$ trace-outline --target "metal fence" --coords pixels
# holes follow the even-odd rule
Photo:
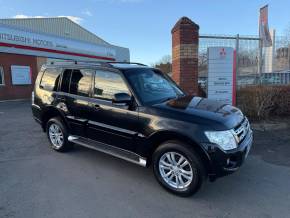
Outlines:
[[[237,63],[236,67],[237,77],[237,86],[251,85],[260,83],[265,84],[270,84],[281,85],[290,84],[290,60],[289,49],[290,41],[286,37],[276,36],[274,32],[271,32],[273,41],[273,47],[261,48],[259,45],[260,41],[259,37],[255,36],[225,35],[200,35],[199,42],[199,82],[202,86],[206,86],[207,76],[207,51],[208,47],[218,46],[227,47],[233,47],[237,53]]]

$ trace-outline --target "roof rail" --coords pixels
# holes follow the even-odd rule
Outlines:
[[[133,62],[117,62],[113,61],[115,62],[107,62],[105,63],[114,64],[133,64],[143,66],[148,66],[146,65],[141,63]]]
[[[50,64],[53,65],[62,64],[60,65],[67,64],[69,65],[74,64],[94,64],[99,65],[103,63],[104,62],[90,61],[84,61],[68,60],[67,61],[65,60],[63,61],[51,61]]]
[[[85,61],[69,60],[66,60],[62,61],[52,61],[51,60],[50,65],[65,65],[65,64],[69,65],[76,64],[74,65],[81,64],[91,64],[101,66],[107,66],[112,67],[114,63],[115,64],[133,64],[143,66],[148,66],[146,65],[141,63],[131,62],[108,62],[92,61]]]

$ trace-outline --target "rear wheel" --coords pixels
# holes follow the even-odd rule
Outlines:
[[[54,150],[59,151],[61,152],[66,151],[72,148],[72,144],[67,140],[68,136],[67,128],[66,127],[63,123],[61,119],[57,117],[53,117],[55,118],[51,118],[47,123],[47,127],[46,130],[48,138],[50,142],[51,146]]]
[[[153,168],[155,176],[159,183],[166,189],[171,192],[180,196],[189,196],[197,192],[200,188],[206,177],[206,171],[200,158],[190,146],[186,144],[176,141],[170,141],[164,143],[158,147],[154,153],[153,158]]]

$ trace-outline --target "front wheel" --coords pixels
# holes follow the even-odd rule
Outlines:
[[[186,144],[176,141],[171,141],[163,144],[158,147],[154,153],[153,158],[153,168],[155,176],[158,181],[164,188],[173,193],[184,197],[192,195],[198,191],[206,177],[206,171],[200,158],[190,146]]]

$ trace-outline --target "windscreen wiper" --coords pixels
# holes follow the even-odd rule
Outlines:
[[[179,97],[177,96],[174,96],[166,98],[159,103],[162,103],[173,99],[177,99]]]

